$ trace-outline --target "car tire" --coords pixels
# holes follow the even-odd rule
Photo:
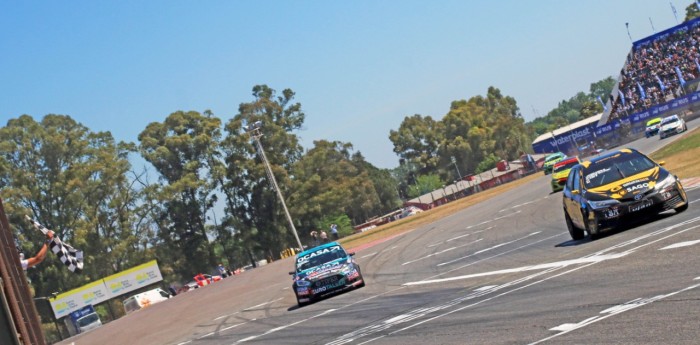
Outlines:
[[[356,287],[359,288],[365,287],[365,281],[360,268],[359,266],[356,266],[357,270],[359,274],[359,279],[363,281],[362,282],[361,284]]]
[[[689,206],[689,204],[686,200],[686,203],[684,205],[674,209],[676,212],[677,213],[681,213],[687,210]]]
[[[565,213],[565,219],[567,227],[568,230],[573,240],[580,240],[584,238],[585,236],[584,230],[578,228],[572,223],[571,219],[566,211],[564,211]]]
[[[300,308],[305,306],[311,303],[312,302],[301,302],[300,303],[299,298],[300,297],[296,296],[298,307],[300,307]]]

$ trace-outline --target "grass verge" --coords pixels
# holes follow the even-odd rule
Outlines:
[[[687,178],[700,176],[700,127],[688,133],[682,138],[666,146],[652,154],[651,158],[657,161],[665,161],[665,168],[666,168],[681,178]]]

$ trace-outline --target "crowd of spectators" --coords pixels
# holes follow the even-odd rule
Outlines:
[[[676,30],[635,46],[621,72],[618,94],[609,96],[614,102],[608,122],[669,101],[685,93],[683,86],[700,76],[700,48],[700,21],[689,27],[683,27]],[[684,80],[679,79],[679,72]]]

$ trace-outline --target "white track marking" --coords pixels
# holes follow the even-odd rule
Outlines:
[[[476,227],[498,220],[505,218],[510,217],[517,214],[521,212],[522,211],[516,211],[514,213],[499,217],[497,217],[493,219],[484,221],[480,223],[473,225],[467,226],[466,229],[470,229]]]
[[[192,342],[192,340],[187,341],[176,344],[179,345],[183,345],[188,344]],[[75,343],[71,343],[70,345],[75,345]]]
[[[233,325],[228,327],[223,328],[218,332],[222,332],[239,326],[247,323],[248,322],[245,322],[236,324]],[[251,320],[253,321],[256,319]]]
[[[450,251],[476,243],[482,240],[483,239],[477,239],[477,240],[458,246],[448,248],[435,253],[430,254],[411,261],[404,262],[402,265],[406,265],[412,263],[444,253]]]
[[[388,334],[391,335],[416,326],[422,324],[432,321],[439,318],[474,306],[531,286],[561,276],[592,266],[601,261],[593,261],[583,265],[506,291],[499,294],[418,322]],[[438,311],[457,304],[461,302],[488,294],[532,279],[541,275],[560,270],[562,266],[556,268],[552,268],[491,289],[476,292],[451,302],[446,306],[440,306],[432,308],[422,308],[413,312],[412,314],[424,311],[424,316],[429,312]],[[334,345],[345,344],[356,340],[361,337],[372,335],[385,330],[394,326],[381,323],[375,323],[371,325],[344,335],[329,343]],[[592,254],[585,256],[590,257],[601,256],[612,250],[624,247],[638,242],[649,237],[659,235],[685,225],[700,221],[700,216],[678,224],[676,224],[668,227],[634,239],[617,244]],[[442,276],[450,272],[470,266],[478,262],[504,255],[510,252],[548,240],[557,236],[565,235],[561,233],[493,256],[476,261],[426,279]],[[623,253],[617,255],[624,255],[632,253],[639,249],[665,239],[694,229],[700,227],[700,225],[691,227],[630,249]],[[380,336],[362,343],[368,343],[375,339],[383,338]],[[401,317],[402,322],[408,322],[407,317]],[[699,276],[694,280],[700,280]]]
[[[473,274],[453,277],[404,283],[403,285],[409,286],[431,284],[447,282],[451,281],[469,279],[479,277],[516,273],[528,271],[549,269],[552,268],[561,268],[574,265],[599,262],[623,257],[631,253],[630,251],[622,253],[594,256],[548,263],[520,267],[509,269],[500,270]]]
[[[540,199],[536,199],[534,200],[520,204],[500,210],[499,212],[504,212],[508,210],[514,209],[525,205],[533,203],[538,201]]]
[[[477,292],[489,290],[494,288],[498,286],[495,285],[491,285],[487,286],[484,286],[480,288],[473,290],[473,291]]]
[[[469,233],[450,238],[450,239],[432,244],[428,245],[427,248],[429,248],[433,247],[465,237],[483,232],[494,228],[494,225],[489,227],[482,230],[476,231],[472,233]]]
[[[338,345],[350,343],[362,337],[369,336],[389,329],[400,324],[416,320],[437,312],[443,311],[467,301],[481,297],[486,295],[536,278],[542,275],[553,272],[562,268],[556,268],[545,271],[538,272],[529,276],[486,290],[471,293],[453,300],[434,307],[423,308],[419,308],[385,321],[373,324],[344,335],[326,345]],[[415,323],[387,334],[391,335],[450,314],[478,305],[502,296],[528,287],[539,283],[589,266],[596,263],[589,263],[589,264],[542,279],[520,287],[517,287],[499,294],[438,315]],[[363,343],[368,343],[373,340],[368,340]],[[381,338],[380,336],[373,339]]]
[[[217,332],[211,332],[209,333],[204,335],[197,338],[195,339],[199,339],[197,340],[202,339],[208,337],[215,334]]]
[[[673,296],[680,293],[694,289],[700,286],[700,284],[696,284],[677,291],[672,292],[665,295],[660,295],[645,299],[639,298],[617,306],[601,311],[600,314],[607,314],[603,316],[595,316],[575,324],[563,324],[550,330],[560,331],[560,332],[549,337],[537,341],[529,344],[533,345],[541,343],[595,323],[624,312],[635,309],[660,300]]]
[[[364,258],[376,255],[377,253],[378,252],[375,252],[368,254],[361,257],[359,258]]]
[[[230,314],[220,316],[212,320],[214,320],[215,321],[220,319],[229,317],[240,313],[240,311],[235,312]]]
[[[465,256],[449,261],[438,264],[437,266],[442,266],[456,262],[473,256],[481,253],[495,249],[502,246],[510,244],[515,242],[532,236],[541,233],[539,232],[534,232],[523,237],[507,242],[499,244],[489,248],[478,251],[469,255]]]
[[[663,250],[679,248],[689,246],[691,246],[695,244],[700,243],[700,240],[696,240],[694,241],[689,241],[681,242],[664,247],[659,249],[659,250]]]
[[[244,311],[249,311],[254,309],[260,307],[276,302],[283,299],[284,298],[277,298],[279,299],[275,299],[275,300],[263,303],[250,307],[242,310]]]
[[[332,312],[337,310],[335,309],[330,309],[311,317],[282,326],[271,329],[262,334],[257,335],[248,337],[240,340],[235,343],[236,344],[249,341],[278,331],[283,330],[289,327],[305,322]]]
[[[451,238],[445,241],[446,242],[450,242],[470,235],[486,231],[494,228],[494,226],[490,226],[490,227],[484,229],[473,233],[467,234],[462,235]]]

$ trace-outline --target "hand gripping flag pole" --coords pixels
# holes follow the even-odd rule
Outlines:
[[[71,272],[80,273],[83,268],[83,252],[74,248],[68,244],[61,241],[59,237],[54,234],[53,239],[48,243],[50,251],[58,256],[61,261]],[[25,217],[32,222],[34,226],[45,234],[47,234],[49,230],[41,224],[28,216]]]

